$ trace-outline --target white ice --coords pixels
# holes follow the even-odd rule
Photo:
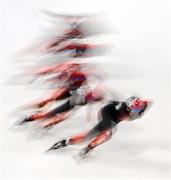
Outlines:
[[[170,179],[170,118],[169,113],[170,107],[169,70],[169,45],[170,41],[169,22],[169,1],[153,0],[145,0],[141,1],[131,0],[105,0],[71,0],[69,1],[59,0],[0,0],[0,41],[1,45],[0,58],[0,76],[1,82],[0,103],[0,112],[1,116],[0,125],[0,178],[5,179],[77,179]],[[13,86],[5,85],[6,79],[16,72],[13,65],[21,62],[16,60],[16,52],[28,45],[41,29],[45,20],[43,16],[38,13],[38,9],[46,9],[58,12],[84,13],[95,12],[107,13],[120,32],[109,37],[110,41],[115,45],[112,52],[109,56],[101,57],[98,60],[108,75],[108,83],[111,88],[126,97],[135,93],[141,95],[142,97],[151,99],[155,102],[152,107],[142,119],[128,123],[124,122],[119,125],[116,133],[110,141],[96,148],[85,161],[78,163],[73,158],[84,145],[69,147],[63,150],[55,152],[51,154],[46,154],[43,152],[59,139],[90,128],[92,122],[88,123],[85,120],[85,109],[83,108],[76,113],[72,118],[60,124],[46,133],[40,138],[35,134],[23,131],[19,133],[12,133],[9,128],[18,116],[17,112],[11,115],[15,108],[40,96],[40,91],[36,91],[32,88],[27,86]]]

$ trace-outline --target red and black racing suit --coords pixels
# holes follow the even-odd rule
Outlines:
[[[126,104],[125,102],[113,101],[112,101],[101,109],[100,112],[99,120],[100,120],[98,124],[93,127],[90,131],[76,135],[68,139],[69,140],[65,139],[61,141],[58,141],[63,143],[63,147],[70,145],[76,144],[84,141],[90,139],[92,140],[86,148],[85,147],[86,153],[90,150],[101,144],[106,141],[110,139],[112,135],[112,128],[116,126],[119,123],[129,117],[129,115]]]

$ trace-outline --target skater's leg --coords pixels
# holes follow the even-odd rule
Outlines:
[[[99,124],[97,125],[92,129],[90,131],[78,134],[69,138],[63,139],[60,141],[59,141],[52,146],[48,151],[57,149],[68,146],[69,145],[73,145],[84,142],[85,141],[94,137],[100,133],[100,131],[98,131],[99,127],[98,129]]]
[[[74,136],[68,139],[66,138],[67,139],[63,139],[54,144],[51,148],[46,151],[49,151],[62,148],[68,146],[68,145],[72,145],[80,143],[86,140],[89,136],[88,134],[90,133],[84,132],[86,133],[82,133]]]
[[[65,113],[61,113],[55,117],[54,117],[50,119],[45,122],[42,122],[41,125],[42,127],[47,128],[48,127],[59,123],[66,119],[66,118],[68,114],[68,112],[63,112]]]
[[[112,134],[112,128],[116,126],[118,124],[113,121],[112,122],[112,118],[108,112],[108,110],[103,111],[103,108],[101,112],[99,115],[99,119],[101,119],[100,121],[93,129],[94,132],[99,132],[95,135],[97,136],[91,141],[89,145],[84,148],[83,148],[79,154],[80,157],[83,158],[84,158],[84,157],[89,151],[93,149],[97,146],[105,142],[111,138]]]
[[[66,102],[60,106],[56,108],[48,113],[47,112],[46,118],[51,118],[57,115],[58,114],[67,112],[74,108],[75,106],[70,103],[70,101],[68,101]]]
[[[50,114],[45,117],[49,119],[47,121],[42,123],[42,125],[41,123],[42,127],[48,127],[52,125],[54,125],[66,119],[67,118],[68,118],[69,111],[71,115],[71,111],[70,110],[74,109],[76,105],[73,103],[72,102],[70,98],[66,103],[55,109],[49,113]],[[73,110],[72,113],[74,112]]]
[[[67,102],[51,111],[47,112],[43,112],[34,114],[30,116],[23,120],[23,122],[26,122],[38,120],[44,118],[51,118],[56,116],[57,114],[66,112],[72,109],[73,108],[75,107],[71,105],[69,101],[67,101]]]
[[[86,132],[82,133],[81,133],[74,136],[70,138],[69,137],[68,144],[71,145],[72,145],[80,143],[84,141],[88,138],[88,133]]]
[[[92,142],[87,146],[90,147],[92,149],[101,144],[105,142],[110,139],[111,139],[112,135],[112,130],[110,129],[106,129],[108,130],[105,130],[102,132],[92,140]]]
[[[66,88],[62,88],[62,89],[59,90],[59,89],[54,92],[50,97],[42,101],[41,101],[35,105],[36,107],[40,108],[44,106],[50,102],[59,100],[63,98],[67,92],[67,89]]]
[[[106,129],[108,130],[105,130],[98,135],[91,141],[89,145],[82,149],[79,154],[80,158],[84,158],[88,153],[89,151],[93,149],[97,146],[109,140],[110,138],[111,140],[112,134],[112,130],[110,129]]]
[[[87,132],[82,133],[74,136],[69,139],[68,142],[68,143],[72,145],[80,143],[86,141],[95,137],[101,133],[101,128],[100,130],[101,126],[101,122],[99,123],[93,128]]]

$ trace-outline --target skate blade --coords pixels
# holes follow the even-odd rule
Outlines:
[[[51,151],[53,151],[58,149],[60,148],[54,148],[52,145],[52,147],[46,150],[45,153],[47,153]]]
[[[55,149],[50,148],[46,150],[45,149],[44,153],[47,153]]]

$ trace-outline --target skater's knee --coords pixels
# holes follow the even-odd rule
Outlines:
[[[112,136],[112,131],[113,130],[110,129],[102,131],[99,135],[96,136],[94,140],[90,143],[90,146],[93,148],[105,142],[106,141],[110,140]]]
[[[69,144],[72,144],[70,145],[80,143],[86,140],[88,135],[87,133],[82,133],[84,134],[77,135],[69,139]]]

